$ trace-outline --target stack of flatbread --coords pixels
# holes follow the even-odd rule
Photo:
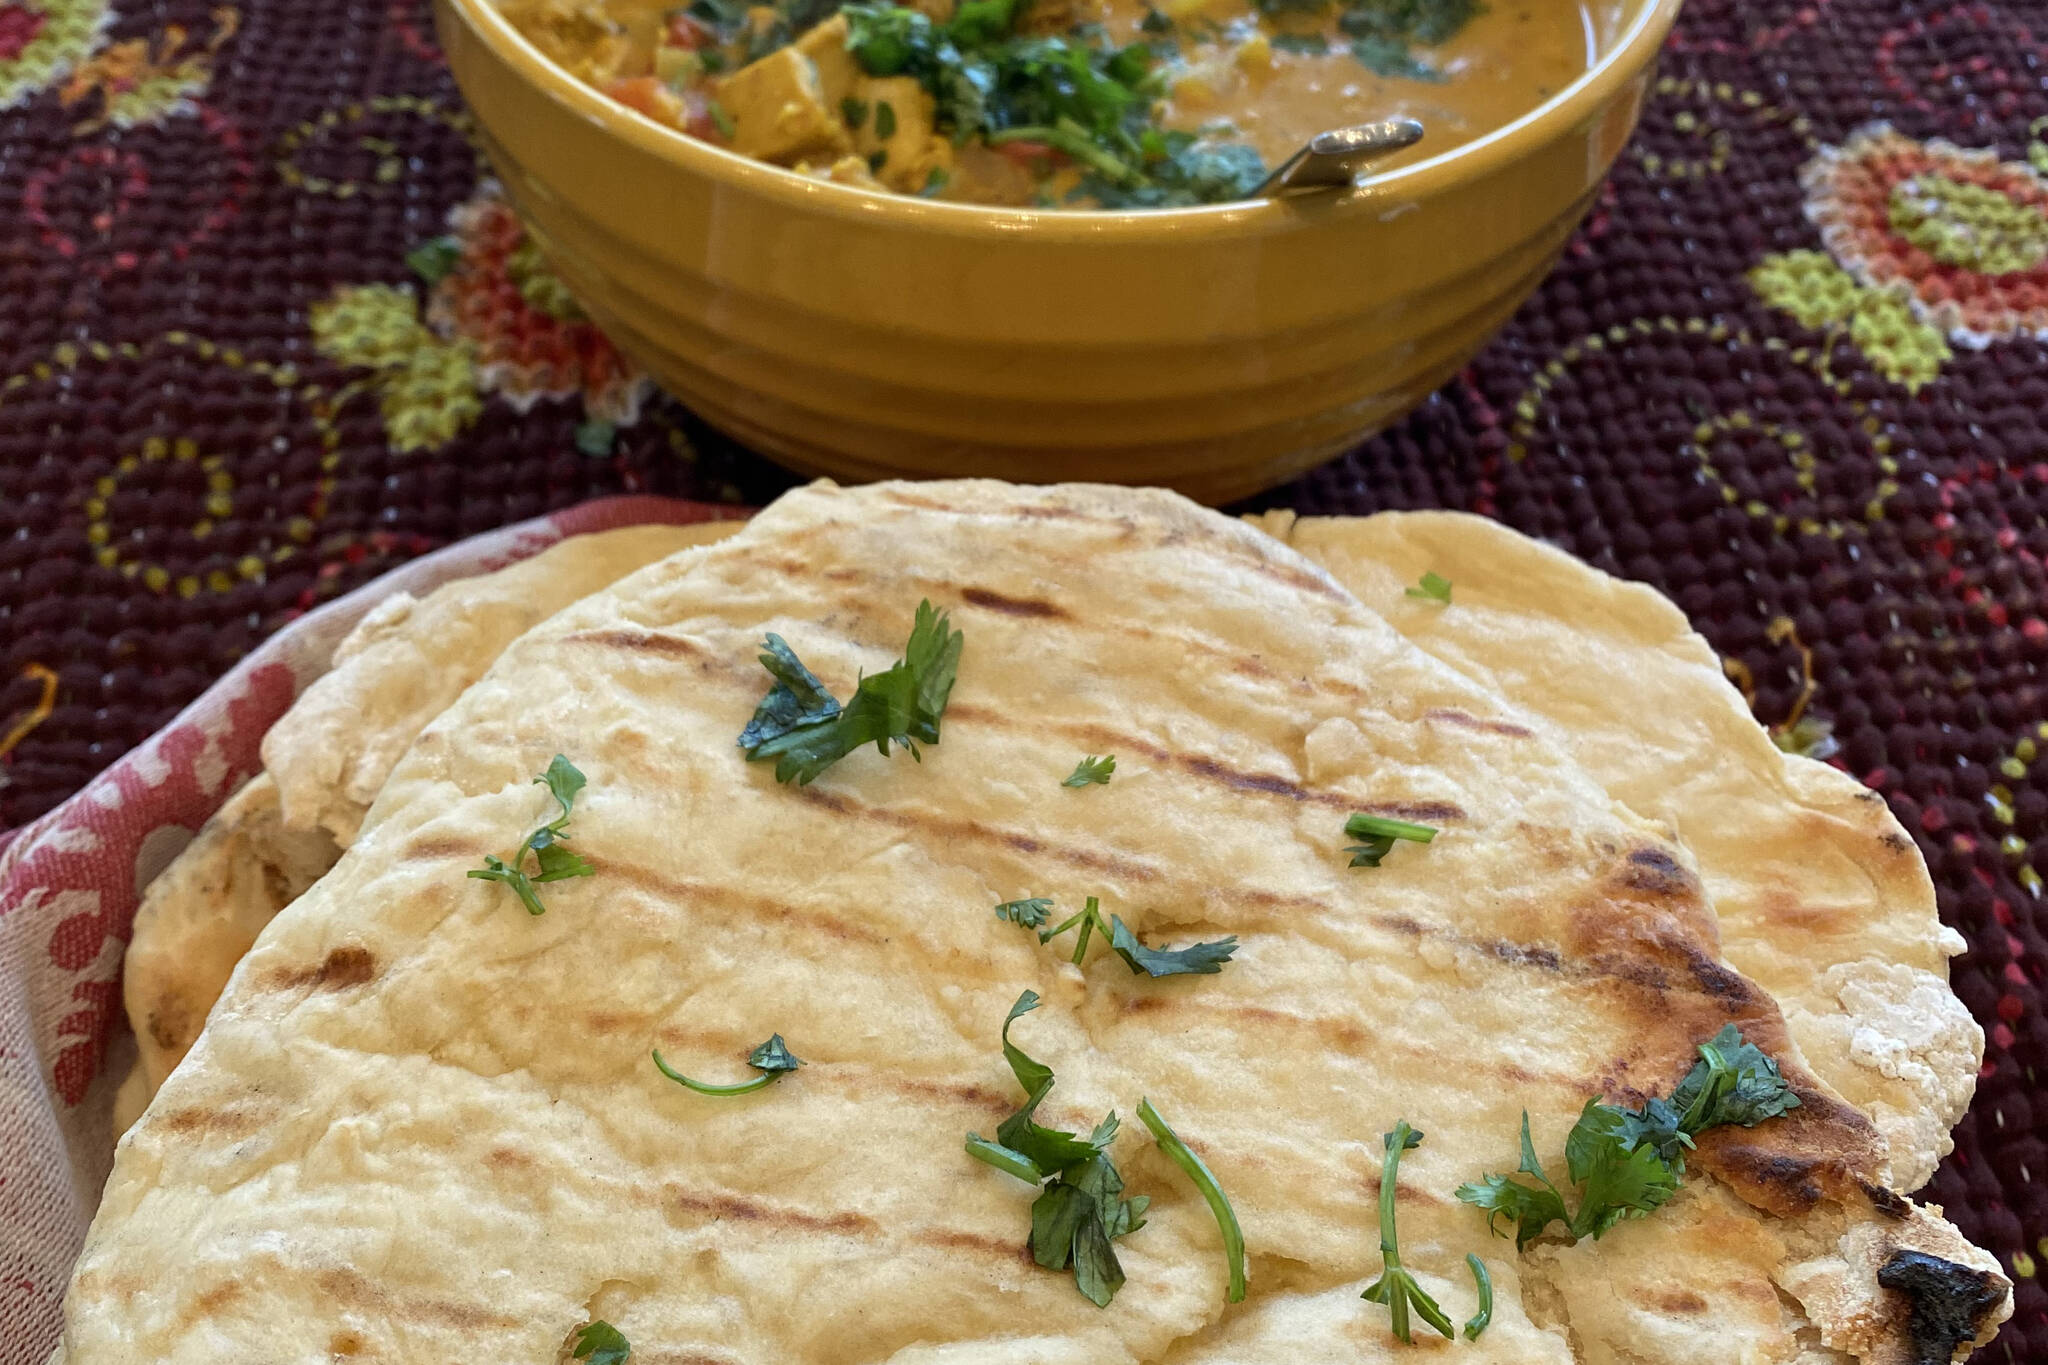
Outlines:
[[[2011,1308],[1996,1262],[1909,1195],[1929,1178],[1972,1091],[1983,1039],[1945,981],[1959,939],[1939,924],[1924,864],[1878,798],[1831,768],[1778,751],[1670,603],[1485,521],[1451,513],[1235,522],[1158,491],[965,483],[800,489],[739,528],[646,528],[574,539],[516,567],[374,611],[264,745],[265,766],[148,892],[125,986],[142,1056],[123,1096],[127,1133],[70,1292],[60,1362],[564,1360],[586,1323],[616,1325],[640,1364],[1403,1361],[1940,1365],[1988,1339]],[[1778,1119],[1703,1133],[1674,1200],[1597,1238],[1503,1241],[1454,1190],[1516,1163],[1523,1114],[1547,1169],[1586,1102],[1666,1096],[1727,1024],[1774,1057],[1801,1104]],[[961,1151],[1019,1104],[997,1033],[1025,988],[1045,999],[1012,1035],[1058,1075],[1039,1120],[1077,1131],[1148,1096],[1229,1192],[1250,1250],[1250,1294],[1227,1303],[1218,1225],[1197,1190],[1133,1123],[1112,1150],[1147,1222],[1117,1244],[1127,1282],[1105,1309],[1024,1251],[1033,1191]],[[966,637],[941,741],[912,756],[860,750],[800,787],[734,743],[770,682],[756,657],[773,631],[841,696],[895,659],[925,598]],[[1493,1321],[1475,1341],[1398,1340],[1362,1290],[1379,1274],[1380,1135],[1404,1118],[1428,1135],[1398,1169],[1402,1260],[1455,1318],[1474,1308],[1468,1252],[1492,1268]],[[1104,952],[1076,966],[991,908],[1041,895],[1068,912],[1092,895],[1150,944],[1238,938],[1219,974],[1145,978]],[[593,874],[551,884],[537,918],[500,884],[465,876],[556,813],[534,778],[560,753],[588,778],[570,829]],[[725,1080],[773,1032],[806,1064],[755,1095],[714,1099],[672,1085],[648,1051]],[[1360,869],[1343,854],[1351,811],[1428,821],[1439,834]],[[1062,786],[1080,757],[1116,755],[1108,785]],[[1450,603],[1406,592],[1428,571],[1453,583]]]

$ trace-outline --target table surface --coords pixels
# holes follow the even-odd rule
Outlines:
[[[1753,684],[1758,717],[1782,726],[1812,672],[1802,740],[1832,739],[1837,762],[1884,793],[1933,866],[1945,918],[1970,940],[1954,981],[1990,1036],[1978,1100],[1930,1194],[2016,1273],[2020,1308],[1990,1358],[2048,1359],[2048,1305],[2033,1258],[2048,1258],[2047,1158],[2030,1069],[2044,1059],[2042,890],[2048,845],[2048,717],[2037,673],[2048,647],[2042,559],[2048,548],[2048,15],[2034,3],[1691,0],[1668,49],[1639,134],[1556,273],[1472,367],[1400,426],[1258,503],[1328,513],[1443,505],[1485,512],[1670,594]],[[276,625],[426,549],[592,496],[625,490],[758,503],[791,481],[657,396],[564,301],[488,182],[420,1],[0,0],[0,830],[34,818],[159,725]]]

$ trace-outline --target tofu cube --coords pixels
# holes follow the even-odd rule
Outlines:
[[[882,183],[905,193],[922,191],[933,168],[949,169],[952,161],[950,143],[934,134],[935,102],[913,76],[886,77],[862,77],[855,89],[855,98],[866,104],[866,115],[855,135],[855,149],[868,159]]]
[[[846,46],[849,33],[848,19],[842,14],[836,14],[831,19],[814,27],[793,45],[796,49],[812,61],[818,73],[820,89],[826,106],[837,114],[845,100],[852,95],[864,74],[856,59]]]
[[[789,164],[806,156],[837,156],[851,150],[851,140],[837,106],[826,102],[815,62],[794,47],[786,47],[754,61],[721,82],[716,95],[734,125],[732,144],[737,152],[759,159]]]

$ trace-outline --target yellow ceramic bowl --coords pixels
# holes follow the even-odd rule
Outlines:
[[[531,48],[486,0],[435,0],[440,38],[498,172],[528,227],[577,299],[620,346],[706,419],[801,471],[851,478],[987,475],[1017,480],[1081,479],[1167,485],[1215,502],[1279,482],[1393,421],[1457,370],[1532,290],[1563,246],[1634,126],[1653,62],[1679,0],[1628,0],[1600,64],[1539,108],[1495,133],[1329,198],[1120,213],[994,209],[863,192],[748,160],[653,124],[573,80]]]

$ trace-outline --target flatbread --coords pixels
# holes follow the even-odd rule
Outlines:
[[[494,573],[454,581],[419,599],[397,592],[377,605],[338,646],[330,668],[268,732],[261,747],[265,768],[277,784],[284,822],[291,829],[325,828],[343,848],[352,841],[362,816],[413,739],[487,669],[511,640],[562,608],[654,560],[727,535],[731,523],[708,522],[685,525],[645,525],[569,538]]]
[[[378,604],[336,648],[329,672],[317,679],[267,734],[262,749],[267,767],[224,805],[145,891],[124,963],[124,1006],[139,1047],[136,1063],[118,1091],[112,1120],[117,1134],[129,1128],[191,1045],[236,964],[268,920],[333,866],[392,767],[426,725],[485,671],[510,641],[553,612],[651,561],[728,535],[739,523],[706,522],[680,526],[649,525],[571,537],[505,569],[444,584],[420,599],[399,591]]]
[[[1633,810],[1666,821],[1699,860],[1720,920],[1724,954],[1777,998],[1803,1054],[1818,1075],[1874,1119],[1887,1144],[1887,1184],[1917,1190],[1952,1146],[1950,1130],[1967,1107],[1982,1056],[1983,1033],[1946,984],[1945,958],[1963,945],[1936,917],[1931,882],[1887,809],[1851,778],[1772,746],[1721,674],[1713,652],[1666,599],[1480,517],[1432,512],[1303,519],[1281,511],[1252,520],[1321,565],[1416,644],[1510,698]],[[445,698],[452,700],[516,634],[523,617],[500,609],[477,617],[466,610],[480,596],[550,608],[681,546],[725,538],[740,522],[577,537],[550,550],[509,583],[499,575],[448,585],[420,604],[405,595],[376,612],[337,652],[338,665],[279,726],[269,747],[300,793],[301,823],[328,809],[330,829],[351,834],[381,779]],[[183,1014],[195,1030],[233,963],[254,935],[235,932],[230,947],[156,954],[179,1008],[130,1007],[153,1091],[170,1063],[150,1059],[152,1019]],[[1404,589],[1429,568],[1464,586],[1455,613],[1407,599]],[[267,827],[242,831],[232,845],[201,838],[181,856],[181,865],[261,851]],[[201,868],[158,879],[151,902],[204,890],[230,871]],[[186,942],[215,921],[204,904],[179,913]],[[130,959],[149,956],[153,914],[146,904]],[[354,770],[350,792],[322,788],[321,775]],[[469,633],[458,637],[444,628],[469,616]],[[1630,680],[1620,701],[1610,687],[1615,677]],[[338,752],[316,764],[299,756]]]
[[[1417,512],[1353,519],[1269,514],[1260,524],[1316,561],[1421,648],[1511,699],[1630,809],[1664,824],[1695,858],[1719,919],[1722,949],[1730,962],[1778,1000],[1807,1065],[1874,1120],[1887,1145],[1885,1184],[1906,1192],[1922,1187],[1952,1146],[1950,1131],[1968,1106],[1982,1059],[1984,1034],[1947,984],[1947,958],[1964,950],[1962,937],[1940,923],[1926,865],[1881,798],[1839,770],[1777,749],[1722,674],[1717,656],[1668,599],[1484,519],[1459,512]],[[1452,577],[1455,610],[1407,597],[1406,589],[1430,569]]]
[[[123,966],[123,999],[139,1045],[134,1070],[117,1097],[114,1121],[118,1132],[127,1128],[190,1048],[232,970],[276,912],[295,899],[330,869],[340,852],[325,830],[288,830],[280,818],[276,786],[267,775],[258,775],[237,792],[144,892]]]
[[[238,970],[200,1043],[123,1146],[67,1307],[66,1359],[267,1359],[336,1351],[390,1358],[545,1358],[599,1311],[658,1360],[1298,1360],[1300,1331],[1370,1279],[1375,1132],[1405,1114],[1431,1131],[1404,1169],[1403,1241],[1426,1278],[1502,1247],[1442,1192],[1510,1156],[1517,1113],[1528,1108],[1547,1158],[1587,1094],[1666,1090],[1722,1021],[1785,1057],[1803,1109],[1695,1155],[1788,1241],[1893,1250],[1932,1222],[1872,1186],[1882,1152],[1871,1125],[1798,1065],[1773,1002],[1715,958],[1713,914],[1687,861],[1494,697],[1412,647],[1299,557],[1165,494],[971,484],[804,490],[725,544],[640,573],[531,631],[413,746],[337,869],[276,919]],[[1060,1071],[1050,1115],[1071,1125],[1147,1093],[1208,1156],[1236,1200],[1254,1250],[1255,1302],[1224,1314],[1213,1223],[1188,1186],[1132,1136],[1116,1149],[1132,1189],[1155,1197],[1151,1223],[1121,1244],[1130,1284],[1106,1313],[1016,1257],[1030,1191],[959,1156],[958,1139],[1013,1104],[993,1035],[1021,985],[1047,996],[1022,1039]],[[944,741],[919,763],[857,754],[801,792],[742,762],[730,741],[760,693],[759,634],[778,629],[831,681],[887,664],[920,594],[954,611],[970,640]],[[1236,931],[1244,949],[1221,976],[1150,983],[1105,958],[1071,969],[985,908],[1025,893],[1098,895],[1148,937]],[[597,876],[553,887],[542,919],[462,871],[517,839],[542,811],[530,777],[558,750],[591,775],[574,833]],[[649,1041],[680,1057],[735,1057],[774,1028],[812,1064],[763,1096],[721,1104],[669,1087],[643,1059]],[[1494,1330],[1460,1353],[1474,1360],[1569,1360],[1565,1324],[1534,1319],[1505,1257]],[[1439,820],[1446,834],[1368,874],[1342,866],[1342,814],[1362,807]],[[1074,794],[1056,784],[1082,750],[1120,754],[1115,787]],[[1903,1297],[1889,1296],[1866,1357],[1905,1360]],[[1373,1312],[1353,1307],[1357,1359],[1400,1358]]]

